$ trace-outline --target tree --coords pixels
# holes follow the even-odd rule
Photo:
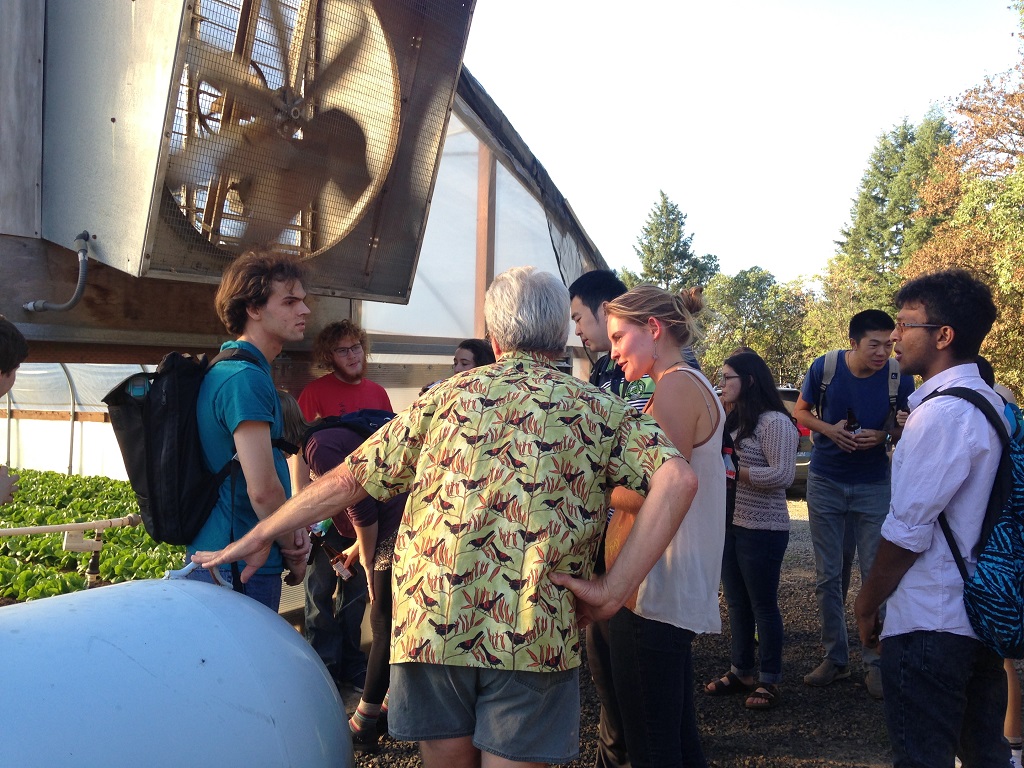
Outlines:
[[[625,268],[621,271],[620,276],[628,288],[640,283],[651,283],[676,293],[683,288],[708,285],[709,280],[720,270],[717,256],[709,254],[698,256],[692,252],[692,234],[686,234],[685,226],[687,217],[663,191],[659,191],[659,200],[648,215],[647,221],[634,249],[640,260],[642,269],[638,275]]]
[[[719,369],[723,361],[737,346],[748,346],[762,356],[779,382],[796,382],[807,366],[806,351],[802,342],[801,331],[807,300],[807,293],[799,283],[778,284],[771,273],[759,267],[752,267],[733,276],[719,274],[713,277],[704,293],[706,309],[705,337],[701,346],[704,366],[709,372]]]
[[[902,270],[912,254],[922,247],[945,215],[938,209],[922,210],[921,190],[932,174],[941,150],[952,141],[953,131],[943,116],[933,109],[917,127],[905,120],[880,137],[861,180],[851,213],[851,224],[842,230],[836,253],[829,261],[820,280],[820,290],[808,310],[804,341],[808,348],[819,352],[848,345],[848,319],[861,310],[873,308],[893,313],[892,297],[902,280]]]
[[[918,215],[941,220],[925,243],[908,260],[902,273],[908,278],[927,272],[955,267],[964,268],[990,285],[999,315],[981,350],[995,368],[997,380],[1024,396],[1024,268],[1024,65],[1021,61],[1009,72],[985,78],[982,84],[965,92],[956,102],[957,140],[944,148],[935,164],[935,171],[921,189],[922,208]],[[1024,3],[1016,3],[1022,23],[1024,29]]]

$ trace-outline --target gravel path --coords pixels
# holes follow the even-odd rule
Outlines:
[[[806,518],[806,505],[802,500],[790,499],[792,529],[780,586],[780,601],[786,633],[783,670],[786,676],[779,705],[771,711],[746,711],[741,697],[711,698],[697,692],[698,715],[706,756],[715,768],[878,768],[891,764],[881,702],[871,699],[864,688],[858,648],[852,648],[852,678],[819,690],[802,685],[802,676],[819,664],[822,653],[818,638],[817,610],[814,595],[813,553]],[[724,634],[699,636],[694,643],[695,678],[699,682],[709,680],[729,669],[728,622],[722,602]],[[570,768],[593,767],[598,705],[588,673],[581,675],[581,755]],[[414,745],[383,739],[379,755],[357,758],[359,768],[411,768],[421,765]],[[850,607],[861,583],[856,568],[848,608],[848,625],[852,639],[857,634]]]

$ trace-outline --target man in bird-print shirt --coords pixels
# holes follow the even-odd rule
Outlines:
[[[693,472],[650,417],[638,413],[623,401],[557,370],[551,362],[563,353],[568,323],[569,294],[557,277],[528,267],[511,269],[496,278],[487,293],[485,314],[498,362],[459,374],[435,386],[354,452],[342,466],[310,486],[275,523],[320,519],[328,509],[350,505],[367,493],[381,501],[405,490],[411,494],[394,549],[392,677],[389,724],[393,737],[418,741],[426,768],[479,763],[481,750],[514,766],[566,762],[578,755],[580,623],[610,616],[656,562],[681,521],[697,489]],[[606,488],[620,484],[648,495],[622,555],[609,573],[589,581],[602,528]],[[196,558],[207,566],[261,547],[274,523],[215,556],[203,553]]]

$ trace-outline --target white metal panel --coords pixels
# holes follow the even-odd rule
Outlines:
[[[78,234],[85,229],[96,238],[90,244],[90,257],[133,275],[141,275],[148,227],[159,200],[168,145],[166,133],[171,89],[178,66],[179,44],[187,0],[159,0],[155,2],[82,2],[78,0],[47,0],[46,9],[45,107],[42,206],[42,237],[70,248]]]

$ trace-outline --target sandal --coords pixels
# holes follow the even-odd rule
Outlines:
[[[710,696],[724,696],[736,694],[751,693],[754,689],[756,685],[744,683],[734,672],[730,671],[725,675],[706,684],[705,689],[705,693]]]
[[[778,686],[773,684],[759,685],[748,697],[745,702],[745,707],[754,710],[766,710],[771,709],[778,703],[780,692]]]

